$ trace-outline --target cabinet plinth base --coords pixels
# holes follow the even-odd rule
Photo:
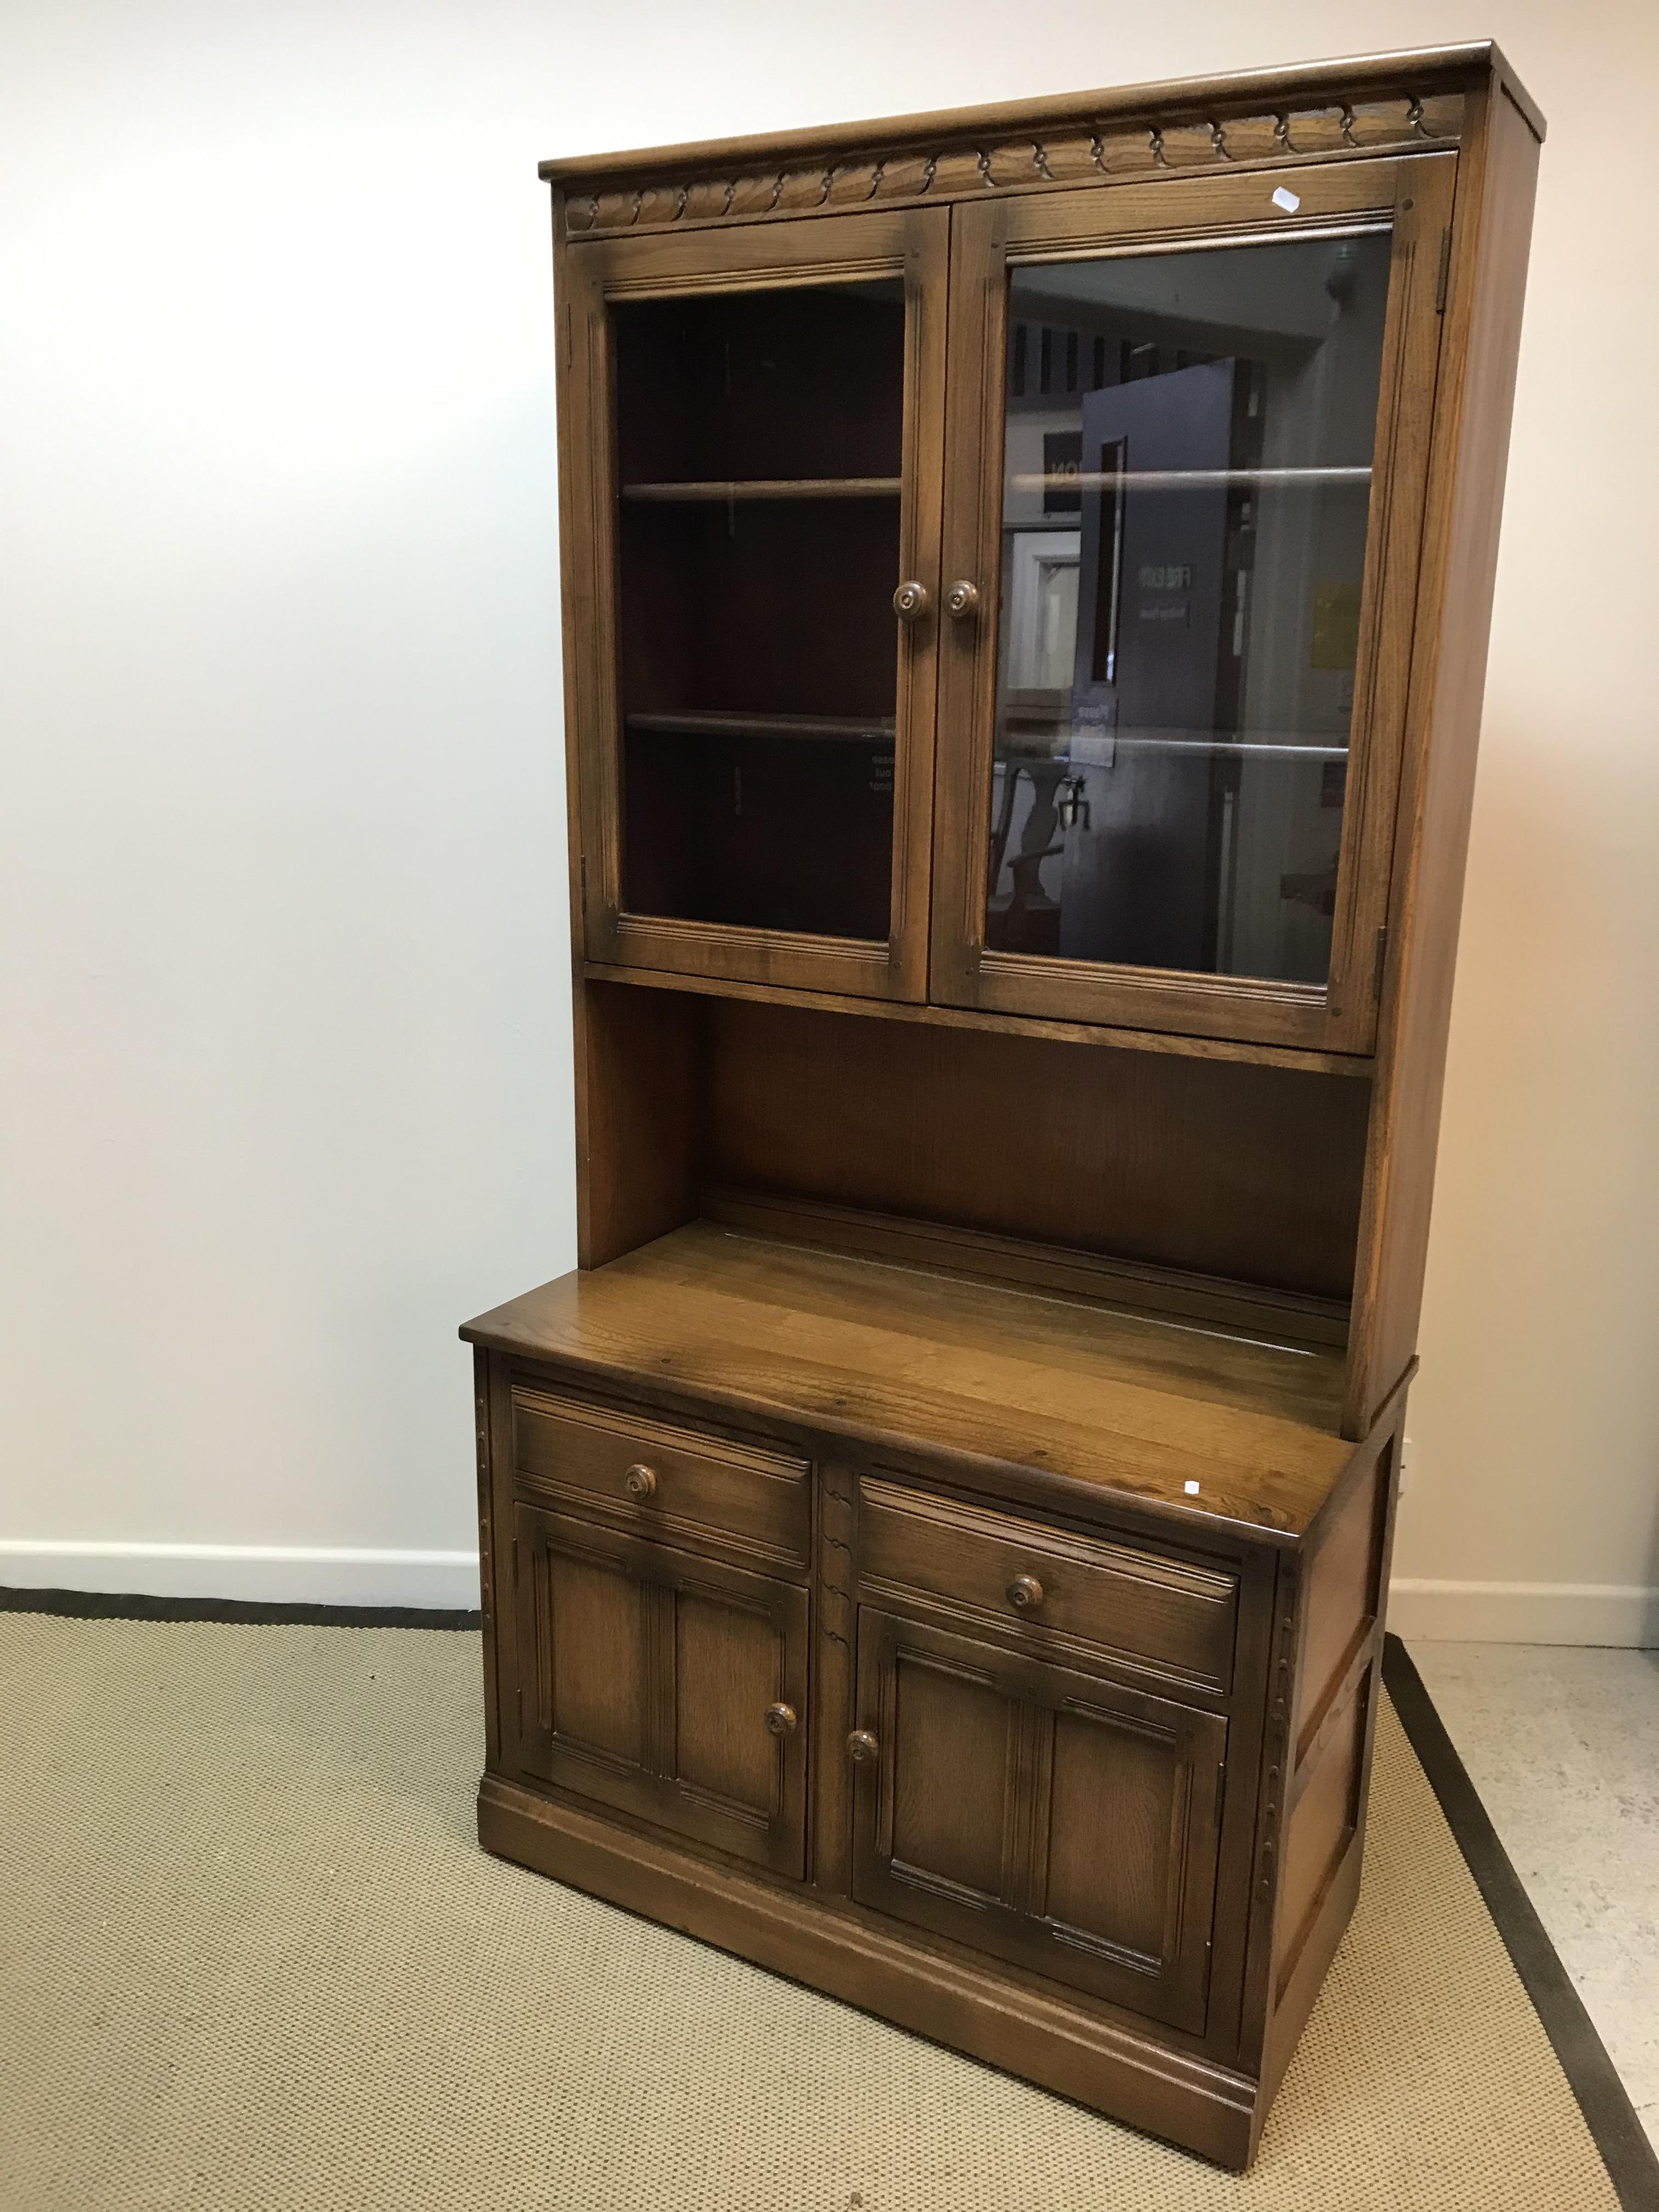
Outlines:
[[[1253,2079],[1180,2052],[1061,2002],[1048,2002],[1019,1982],[918,1947],[913,1938],[886,1933],[876,1916],[802,1892],[789,1893],[600,1820],[489,1772],[480,1784],[478,1833],[485,1849],[956,2049],[1226,2167],[1243,2170],[1253,2151],[1260,2087]]]

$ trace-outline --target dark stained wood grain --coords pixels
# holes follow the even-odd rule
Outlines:
[[[696,1434],[632,1414],[624,1415],[520,1383],[513,1387],[513,1473],[521,1493],[672,1543],[732,1551],[799,1576],[809,1565],[810,1499],[805,1462]]]
[[[697,1009],[688,1002],[642,993],[578,987],[574,1000],[578,1249],[580,1265],[593,1267],[680,1224],[694,1214],[700,1143]]]
[[[1247,2163],[1254,2084],[1246,2075],[1171,2043],[1171,2032],[994,1960],[969,1947],[902,1929],[884,1915],[858,1914],[816,1893],[779,1887],[741,1869],[694,1856],[671,1842],[561,1802],[501,1777],[487,1776],[479,1792],[479,1832],[485,1847],[846,2000],[1233,2167]]]
[[[1374,949],[1387,910],[1389,861],[1410,662],[1411,625],[1441,331],[1437,303],[1439,241],[1450,210],[1456,158],[1448,155],[1309,171],[1297,178],[1298,222],[1385,217],[1393,228],[1392,263],[1349,769],[1329,981],[1325,987],[1214,975],[1185,975],[987,949],[984,906],[1000,637],[996,623],[953,624],[943,643],[935,815],[937,849],[930,996],[942,1002],[1014,1013],[1249,1037],[1269,1044],[1365,1054],[1375,1038]],[[1022,261],[1121,249],[1139,234],[1162,246],[1172,236],[1229,242],[1282,228],[1285,217],[1259,177],[1206,176],[1100,194],[1069,193],[965,207],[953,218],[951,395],[943,550],[946,573],[974,579],[988,604],[999,599],[1001,535],[1007,271]]]
[[[861,1000],[842,994],[783,985],[757,984],[734,978],[676,974],[599,962],[579,962],[579,974],[591,983],[615,983],[826,1012],[860,1014],[863,1018],[925,1026],[951,1028],[1141,1053],[1281,1067],[1293,1073],[1333,1075],[1368,1081],[1374,1064],[1368,1054],[1320,1052],[1263,1044],[1249,1039],[1138,1030],[1103,1024],[1029,1018],[927,1002],[915,1005]]]
[[[982,1467],[1025,1468],[1079,1500],[1146,1502],[1197,1531],[1218,1521],[1285,1537],[1307,1528],[1352,1453],[1335,1434],[1342,1363],[1314,1347],[1278,1347],[1200,1328],[825,1252],[787,1248],[695,1224],[599,1270],[571,1273],[468,1324],[465,1335],[493,1349],[603,1376],[651,1379],[687,1397],[842,1436],[868,1450],[928,1444]]]
[[[1286,70],[1249,71],[753,137],[605,155],[572,155],[544,162],[539,173],[568,198],[573,231],[764,221],[869,204],[873,199],[1041,191],[1196,167],[1271,165],[1361,154],[1405,144],[1455,143],[1462,121],[1462,88],[1510,75],[1502,56],[1489,41]],[[1543,121],[1528,102],[1534,128],[1541,139]]]
[[[878,1608],[860,1608],[859,1717],[879,1748],[855,1780],[854,1897],[900,1919],[952,1936],[1196,2033],[1202,2031],[1209,2002],[1209,1930],[1213,1911],[1224,1720]]]
[[[1539,144],[1528,118],[1504,91],[1496,89],[1480,100],[1472,145],[1461,160],[1449,257],[1445,371],[1437,398],[1428,508],[1413,652],[1412,691],[1399,812],[1379,1058],[1354,1292],[1356,1328],[1346,1413],[1348,1432],[1361,1434],[1413,1356],[1420,1309],[1449,1027]]]
[[[1124,1547],[1096,1542],[1001,1513],[994,1514],[866,1478],[861,1486],[860,1579],[878,1595],[902,1599],[921,1591],[990,1615],[1005,1632],[1013,1626],[1032,1648],[1060,1656],[1092,1644],[1096,1663],[1107,1653],[1123,1666],[1224,1694],[1231,1686],[1238,1588],[1237,1576]]]
[[[516,1510],[520,1668],[516,1735],[518,1767],[587,1801],[636,1814],[662,1827],[799,1879],[805,1868],[805,1737],[799,1727],[778,1734],[767,1726],[768,1707],[783,1702],[798,1716],[806,1708],[807,1595],[798,1588],[520,1503]]]
[[[621,501],[613,425],[615,354],[610,316],[611,304],[829,284],[855,278],[900,277],[907,301],[902,420],[902,483],[891,592],[902,577],[918,577],[937,595],[944,412],[946,213],[931,210],[872,212],[848,222],[801,222],[780,234],[611,238],[566,255],[568,428],[560,455],[568,476],[566,558],[577,572],[567,595],[567,635],[578,668],[571,696],[583,942],[589,958],[690,974],[914,1000],[925,996],[938,617],[905,624],[890,615],[888,695],[896,698],[890,936],[882,943],[629,912],[624,873],[621,728],[623,707],[654,705],[648,663],[651,623],[695,620],[696,609],[680,607],[669,575],[661,592],[644,590],[641,625],[629,629],[619,606],[617,565],[647,514],[684,531],[707,531],[710,513],[696,507],[630,508]],[[791,574],[775,562],[765,580],[774,611],[835,605],[834,575]],[[845,538],[881,528],[882,508],[833,501],[824,526]],[[831,641],[807,650],[837,681],[837,695],[807,705],[837,712],[848,704]],[[757,664],[773,651],[763,605],[750,630]],[[743,696],[673,703],[741,709],[753,702]]]
[[[708,1178],[719,1184],[954,1224],[1295,1292],[1340,1297],[1350,1279],[1364,1158],[1365,1090],[1348,1081],[1270,1068],[1133,1053],[1090,1052],[1030,1037],[873,1022],[795,1009],[715,1000],[708,1010]]]
[[[1486,44],[552,164],[580,1268],[472,1322],[487,1697],[484,1844],[1233,2166],[1245,2166],[1358,1891],[1402,1412],[1413,1355],[1539,116]],[[987,954],[979,922],[994,621],[939,621],[953,579],[997,604],[1004,271],[1018,260],[1252,236],[1281,223],[1278,171],[1314,225],[1388,221],[1395,238],[1329,990]],[[689,746],[775,745],[789,789],[805,738],[841,753],[896,725],[890,935],[865,802],[842,884],[791,878],[789,849],[727,853],[724,816],[690,830]],[[884,566],[915,580],[928,605],[890,632],[874,592]],[[666,326],[748,331],[738,379],[708,344],[664,343]],[[730,787],[759,803],[775,772],[744,756]],[[792,558],[805,500],[823,520]]]

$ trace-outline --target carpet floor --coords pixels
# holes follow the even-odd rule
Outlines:
[[[0,2205],[8,2212],[190,2207],[206,2212],[524,2212],[544,2207],[608,2212],[981,2212],[983,2207],[1152,2212],[1618,2212],[1619,2198],[1561,2068],[1393,1708],[1382,1708],[1364,1893],[1248,2177],[1227,2175],[1010,2078],[480,1852],[471,1802],[482,1759],[479,1643],[467,1632],[58,1618],[0,1613]]]

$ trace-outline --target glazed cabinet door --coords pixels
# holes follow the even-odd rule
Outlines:
[[[580,803],[580,872],[586,951],[590,962],[907,1000],[925,996],[935,697],[949,210],[848,215],[718,234],[577,240],[567,255],[563,480],[569,714]]]
[[[986,1643],[866,1607],[858,1614],[858,1729],[848,1747],[855,1763],[854,1893],[862,1903],[1196,2033],[1205,2027],[1226,1724],[1221,1717],[1004,1651]]]
[[[801,1588],[520,1504],[515,1512],[517,1717],[520,1761],[526,1771],[563,1789],[789,1876],[804,1874],[808,1598]]]
[[[1410,157],[969,203],[954,215],[933,996],[968,1006],[1364,1054],[1373,1044],[1410,670],[1410,646],[1455,155],[1427,151]]]

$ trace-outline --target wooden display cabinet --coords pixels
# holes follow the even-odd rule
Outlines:
[[[484,1844],[1233,2166],[1244,2166],[1358,1892],[1402,1410],[1413,1356],[1540,119],[1499,55],[1486,45],[665,151],[554,162],[581,1266],[474,1322],[489,1739],[479,1824]]]

